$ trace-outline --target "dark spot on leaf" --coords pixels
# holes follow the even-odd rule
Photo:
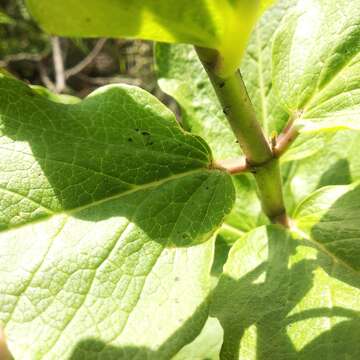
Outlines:
[[[230,111],[230,108],[228,107],[224,108],[223,109],[223,113],[226,115],[228,115]]]
[[[128,142],[133,142],[133,139],[132,138],[128,138]]]
[[[85,20],[87,23],[91,22],[91,20],[88,16]]]
[[[219,82],[219,87],[222,88],[225,86],[225,82],[221,82],[220,84]]]
[[[27,95],[31,97],[34,97],[36,95],[35,92],[30,89],[26,92],[26,96]]]
[[[191,235],[190,237],[190,234],[186,233],[184,233],[183,232],[182,237],[185,241],[186,238],[186,240],[190,239]]]
[[[141,135],[146,136],[150,136],[150,133],[149,133],[145,131],[141,133],[143,134]]]
[[[175,277],[174,280],[176,282],[178,282],[180,280],[179,277]]]

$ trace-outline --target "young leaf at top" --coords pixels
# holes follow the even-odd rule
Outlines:
[[[17,80],[0,76],[0,244],[0,326],[5,330],[10,350],[16,358],[47,359],[79,359],[96,354],[97,359],[127,359],[135,355],[152,359],[168,359],[198,335],[207,317],[205,300],[211,285],[210,272],[213,255],[213,241],[208,241],[231,209],[234,199],[234,190],[230,177],[224,172],[209,169],[212,159],[208,145],[198,137],[185,133],[177,124],[174,115],[153,97],[142,90],[126,86],[109,86],[98,90],[82,102],[70,105],[51,101]]]
[[[250,34],[257,19],[263,10],[271,4],[274,0],[180,0],[176,1],[160,0],[101,0],[103,1],[89,0],[85,4],[77,0],[26,0],[33,15],[45,30],[52,34],[67,36],[88,37],[116,37],[137,38],[174,43],[187,43],[199,46],[218,50],[222,58],[218,66],[219,75],[226,76],[234,72],[238,67]]]
[[[292,115],[298,114],[297,124],[301,127],[301,131],[313,131],[321,129],[336,129],[343,128],[360,129],[360,22],[360,2],[351,0],[340,0],[336,1],[322,0],[299,0],[296,9],[284,19],[275,39],[273,51],[274,69],[273,75],[274,83],[279,99],[286,110]]]

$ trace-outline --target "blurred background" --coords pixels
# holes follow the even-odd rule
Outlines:
[[[124,83],[139,86],[152,93],[162,101],[176,111],[175,104],[157,87],[153,58],[153,46],[151,42],[108,39],[88,39],[62,38],[50,36],[42,32],[32,19],[26,8],[23,0],[0,0],[0,68],[4,69],[16,77],[33,85],[42,85],[54,92],[72,95],[83,98],[100,86],[115,83]]]

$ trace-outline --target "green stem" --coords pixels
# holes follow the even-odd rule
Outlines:
[[[206,70],[225,114],[234,133],[237,138],[251,170],[255,177],[263,210],[272,222],[276,223],[280,223],[287,226],[287,219],[282,190],[282,183],[281,179],[279,161],[274,155],[271,147],[263,132],[261,127],[257,119],[256,114],[239,71],[228,77],[226,79],[218,77],[215,72],[215,68],[218,61],[218,54],[211,50],[201,48],[197,48],[198,55]]]

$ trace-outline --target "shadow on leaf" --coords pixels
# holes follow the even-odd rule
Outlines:
[[[326,283],[319,283],[319,276],[316,272],[323,267],[314,256],[316,252],[313,246],[306,241],[296,241],[278,227],[268,227],[257,230],[250,238],[245,237],[237,242],[231,251],[223,274],[209,298],[211,302],[210,315],[217,318],[224,330],[224,339],[220,359],[229,360],[238,359],[275,360],[306,360],[335,358],[341,360],[355,360],[359,358],[360,352],[358,341],[360,334],[360,318],[358,312],[341,306],[326,306],[327,299],[319,292]],[[180,350],[173,346],[180,334],[187,333],[196,322],[197,311],[167,342],[161,345],[157,351],[135,346],[123,347],[109,346],[95,339],[89,339],[79,343],[70,360],[86,359],[170,359]],[[193,336],[188,337],[189,345],[196,335],[192,332]],[[244,258],[245,253],[250,249],[253,253]],[[201,310],[206,312],[208,299]],[[206,345],[212,339],[202,339]],[[197,334],[201,333],[198,327]],[[324,302],[323,306],[317,305]]]
[[[321,287],[328,285],[320,282],[318,272],[320,266],[319,261],[313,259],[313,247],[309,243],[295,240],[281,230],[269,227],[265,237],[258,236],[261,230],[255,232],[252,238],[246,237],[237,244],[230,254],[228,263],[213,294],[210,314],[218,318],[224,330],[224,341],[221,352],[221,359],[250,359],[265,360],[272,359],[297,360],[328,359],[336,349],[336,359],[357,359],[360,353],[357,340],[360,335],[360,318],[358,312],[338,306],[317,306],[317,304],[328,303],[325,297],[322,301]],[[256,261],[256,257],[265,259],[265,261]],[[299,253],[307,255],[298,257]],[[268,244],[263,240],[268,238]],[[266,247],[268,252],[265,257]]]

